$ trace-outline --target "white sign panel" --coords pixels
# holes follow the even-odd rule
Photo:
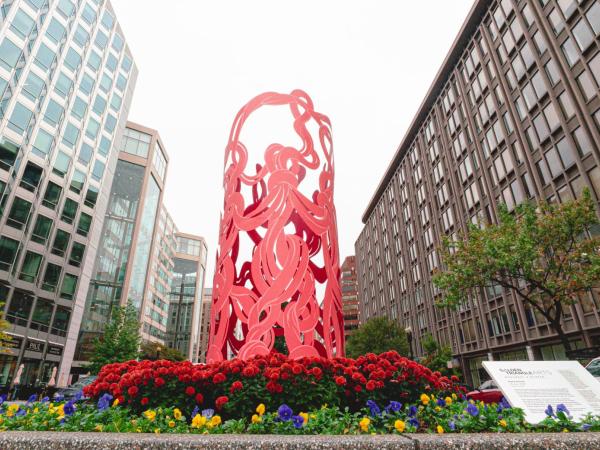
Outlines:
[[[574,420],[578,420],[584,417],[587,413],[600,414],[600,383],[578,361],[484,361],[483,366],[502,391],[511,406],[520,408],[524,410],[526,420],[531,423],[538,423],[546,417],[545,410],[549,404],[555,409],[557,404],[564,404],[568,409]]]

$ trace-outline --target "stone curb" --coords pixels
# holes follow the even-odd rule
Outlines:
[[[514,449],[518,450],[557,449],[579,449],[600,450],[600,433],[490,434],[455,434],[437,435],[415,434],[400,436],[373,436],[369,435],[357,436],[289,436],[265,435],[176,435],[42,432],[5,432],[0,434],[0,450],[64,450],[68,449],[97,450],[194,450],[198,449],[217,450],[229,450],[241,448],[257,450],[294,449],[329,450],[335,449],[370,450],[407,449],[420,450],[437,450],[468,449],[487,450]]]

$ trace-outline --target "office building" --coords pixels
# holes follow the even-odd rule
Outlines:
[[[210,327],[210,314],[212,303],[212,288],[206,288],[203,290],[202,301],[202,313],[200,333],[200,349],[199,362],[206,363],[206,356],[208,348],[209,337]]]
[[[195,363],[200,362],[201,341],[201,329],[203,309],[202,300],[202,293],[204,289],[205,272],[207,249],[205,241],[202,237],[177,232],[176,237],[176,252],[173,258],[173,268],[170,283],[169,306],[169,318],[166,341],[168,347],[177,349],[191,361]]]
[[[468,381],[476,385],[482,379],[481,361],[489,359],[563,359],[564,351],[551,327],[541,317],[501,288],[481,292],[467,305],[453,313],[433,306],[440,293],[431,284],[431,273],[441,266],[437,250],[444,235],[454,236],[470,223],[496,222],[501,202],[511,210],[522,201],[544,199],[561,202],[577,197],[587,186],[596,200],[600,199],[600,2],[596,0],[477,0],[472,8],[363,215],[364,228],[356,243],[361,319],[385,314],[412,329],[415,353],[422,356],[421,337],[429,331],[442,343],[451,345],[456,358],[460,361]],[[587,348],[600,345],[599,292],[593,291],[569,309],[564,325],[575,346]]]
[[[78,374],[87,372],[85,365],[93,346],[94,339],[101,335],[109,319],[112,308],[116,305],[124,305],[130,302],[140,311],[142,338],[151,334],[156,323],[152,315],[141,314],[148,307],[154,309],[152,289],[157,289],[154,283],[150,289],[149,271],[152,267],[150,263],[157,225],[167,171],[168,157],[157,131],[128,121],[118,148],[118,159],[110,192],[104,223],[87,293],[83,294],[84,311],[81,322],[73,321],[69,329],[69,337],[75,345],[67,348],[61,369],[61,379],[69,374]],[[166,330],[166,311],[163,311],[162,332]]]
[[[117,160],[115,147],[119,145],[138,73],[109,1],[33,0],[0,1],[0,298],[4,303],[4,317],[12,324],[8,332],[13,336],[10,353],[0,356],[0,386],[9,387],[18,367],[23,366],[21,386],[32,386],[48,381],[72,342],[68,334],[69,325],[81,321],[82,298],[87,290]]]
[[[356,269],[356,260],[354,255],[345,258],[341,268],[341,279],[342,301],[344,324],[344,334],[346,340],[359,325],[359,311],[358,288],[358,283]]]

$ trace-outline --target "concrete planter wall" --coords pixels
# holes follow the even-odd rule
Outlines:
[[[64,450],[71,449],[94,450],[140,450],[144,449],[161,450],[189,450],[194,449],[223,450],[244,449],[267,450],[283,449],[290,450],[302,449],[321,450],[345,449],[386,450],[390,449],[435,450],[469,449],[486,450],[514,449],[519,450],[556,449],[575,449],[600,450],[600,433],[556,433],[534,434],[470,434],[436,435],[413,434],[405,436],[285,436],[263,435],[163,435],[141,434],[79,433],[37,432],[0,432],[0,450]]]

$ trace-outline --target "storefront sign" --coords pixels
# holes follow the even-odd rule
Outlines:
[[[64,348],[50,345],[48,348],[47,354],[59,356],[61,356]]]
[[[558,404],[564,404],[575,420],[581,420],[587,413],[600,414],[600,384],[578,361],[483,361],[483,366],[502,391],[511,406],[524,409],[526,420],[531,423],[541,422],[546,416],[546,409],[550,404],[555,410]]]
[[[25,350],[28,350],[34,352],[43,352],[45,347],[45,343],[44,342],[28,340],[26,344]]]
[[[22,342],[22,338],[11,336],[11,339],[7,341],[2,341],[2,346],[5,348],[15,349],[19,349],[21,346]]]

